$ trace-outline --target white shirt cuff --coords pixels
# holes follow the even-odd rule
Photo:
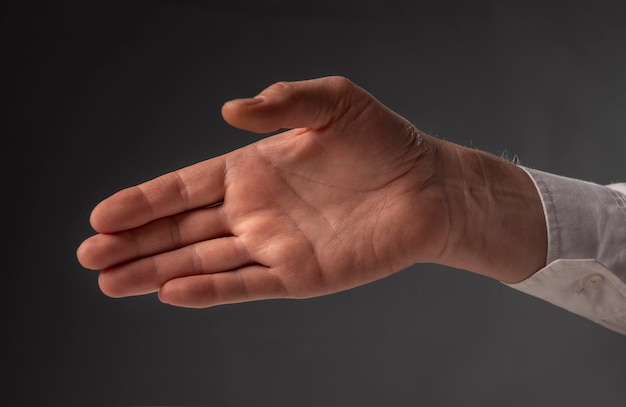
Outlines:
[[[548,233],[548,245],[547,266],[522,282],[508,286],[552,303],[560,307],[594,321],[612,330],[626,334],[626,196],[621,191],[626,191],[626,184],[616,184],[604,186],[524,168],[535,183],[543,204]]]
[[[509,286],[523,292],[542,299],[562,308],[586,318],[615,331],[626,335],[626,285],[617,276],[595,260],[591,259],[572,260],[568,259],[560,259],[553,262],[524,281]]]

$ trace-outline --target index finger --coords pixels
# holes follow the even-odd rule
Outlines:
[[[221,202],[224,195],[224,180],[226,165],[226,155],[208,160],[174,171],[138,185],[121,190],[98,204],[91,213],[90,222],[95,230],[102,233],[112,233],[137,227],[160,218],[184,212],[188,210]]]

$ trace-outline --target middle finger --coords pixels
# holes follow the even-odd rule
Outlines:
[[[108,268],[121,263],[177,249],[204,240],[227,236],[229,232],[222,205],[194,210],[156,220],[137,228],[111,234],[99,234],[91,237],[85,243],[91,247],[90,253],[92,257],[88,268],[97,269]]]

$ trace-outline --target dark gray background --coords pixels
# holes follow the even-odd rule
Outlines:
[[[2,404],[39,405],[382,406],[624,406],[626,402],[626,338],[499,283],[458,270],[419,264],[384,280],[333,296],[301,301],[278,300],[191,310],[163,306],[154,296],[113,300],[99,293],[96,273],[82,269],[75,259],[75,249],[91,232],[87,218],[94,204],[119,189],[250,143],[259,137],[228,127],[219,116],[222,103],[230,98],[253,95],[274,81],[304,79],[333,74],[346,75],[422,129],[443,138],[497,154],[518,155],[524,165],[601,183],[623,180],[626,174],[626,7],[624,1],[356,1],[119,1],[2,2],[3,184],[4,266],[0,283]]]

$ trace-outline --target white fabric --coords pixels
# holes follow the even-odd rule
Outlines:
[[[548,236],[548,252],[546,266],[524,281],[508,286],[552,303],[567,310],[594,321],[619,333],[626,334],[626,183],[604,186],[524,168],[534,182],[541,197],[547,224]]]

